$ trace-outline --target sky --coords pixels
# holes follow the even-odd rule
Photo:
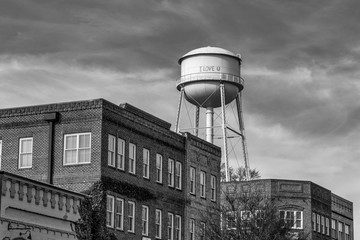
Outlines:
[[[255,0],[247,1],[211,0],[179,0],[175,1],[157,0],[77,0],[71,1],[49,0],[1,0],[0,8],[0,108],[4,108],[99,98],[103,98],[117,104],[126,102],[169,122],[175,124],[179,95],[174,83],[180,76],[179,58],[193,49],[208,46],[220,47],[242,55],[242,77],[246,80],[243,92],[243,110],[251,168],[256,168],[264,178],[280,178],[312,181],[353,202],[355,210],[355,233],[359,230],[360,212],[360,83],[358,79],[360,75],[360,2],[356,0],[302,0]]]

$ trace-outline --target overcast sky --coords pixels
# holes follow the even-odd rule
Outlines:
[[[76,0],[72,1],[36,0],[1,0],[0,8],[0,108],[99,98],[104,98],[116,104],[127,102],[174,124],[179,96],[174,81],[181,75],[177,59],[192,49],[207,46],[216,46],[241,54],[243,59],[242,76],[245,80],[244,99],[244,114],[251,168],[259,169],[263,178],[286,178],[312,181],[353,202],[355,206],[355,227],[360,221],[360,83],[358,79],[360,75],[360,0],[303,0],[254,0],[248,1],[208,0],[171,1],[149,0],[144,1],[122,0]]]

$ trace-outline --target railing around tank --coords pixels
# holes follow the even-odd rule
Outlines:
[[[244,83],[244,79],[239,76],[233,75],[234,74],[222,73],[192,73],[194,74],[189,74],[182,76],[178,79],[176,80],[176,84],[177,86],[184,83],[189,82],[203,80],[212,80],[225,81],[232,82],[243,85]]]

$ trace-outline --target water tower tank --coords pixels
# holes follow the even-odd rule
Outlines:
[[[207,108],[209,107],[216,108],[221,106],[221,98],[219,84],[224,82],[225,98],[225,104],[232,102],[243,88],[243,81],[240,75],[241,58],[237,55],[227,50],[216,47],[205,47],[192,50],[179,59],[179,63],[181,66],[181,76],[177,83],[177,89],[180,90],[183,86],[186,100],[195,105],[200,107]]]

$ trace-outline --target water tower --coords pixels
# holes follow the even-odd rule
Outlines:
[[[214,143],[214,129],[221,128],[221,136],[223,151],[222,160],[225,164],[226,181],[229,181],[229,152],[228,148],[229,132],[241,138],[242,148],[242,154],[245,164],[246,179],[249,179],[249,164],[247,152],[246,140],[242,114],[242,105],[241,92],[243,88],[244,82],[241,76],[241,59],[240,55],[218,47],[203,47],[191,51],[180,58],[178,62],[181,66],[181,76],[177,82],[177,88],[180,92],[180,98],[175,129],[176,132],[192,130],[197,137],[200,129],[205,129],[205,137],[208,142]],[[194,116],[194,127],[185,129],[180,128],[180,121],[183,103],[184,99],[195,107]],[[236,117],[237,127],[235,128],[229,126],[226,120],[227,115],[226,106],[236,100]],[[217,110],[220,114],[222,123],[218,126],[214,125],[214,114]],[[200,111],[205,112],[205,126],[199,123],[200,115]]]

